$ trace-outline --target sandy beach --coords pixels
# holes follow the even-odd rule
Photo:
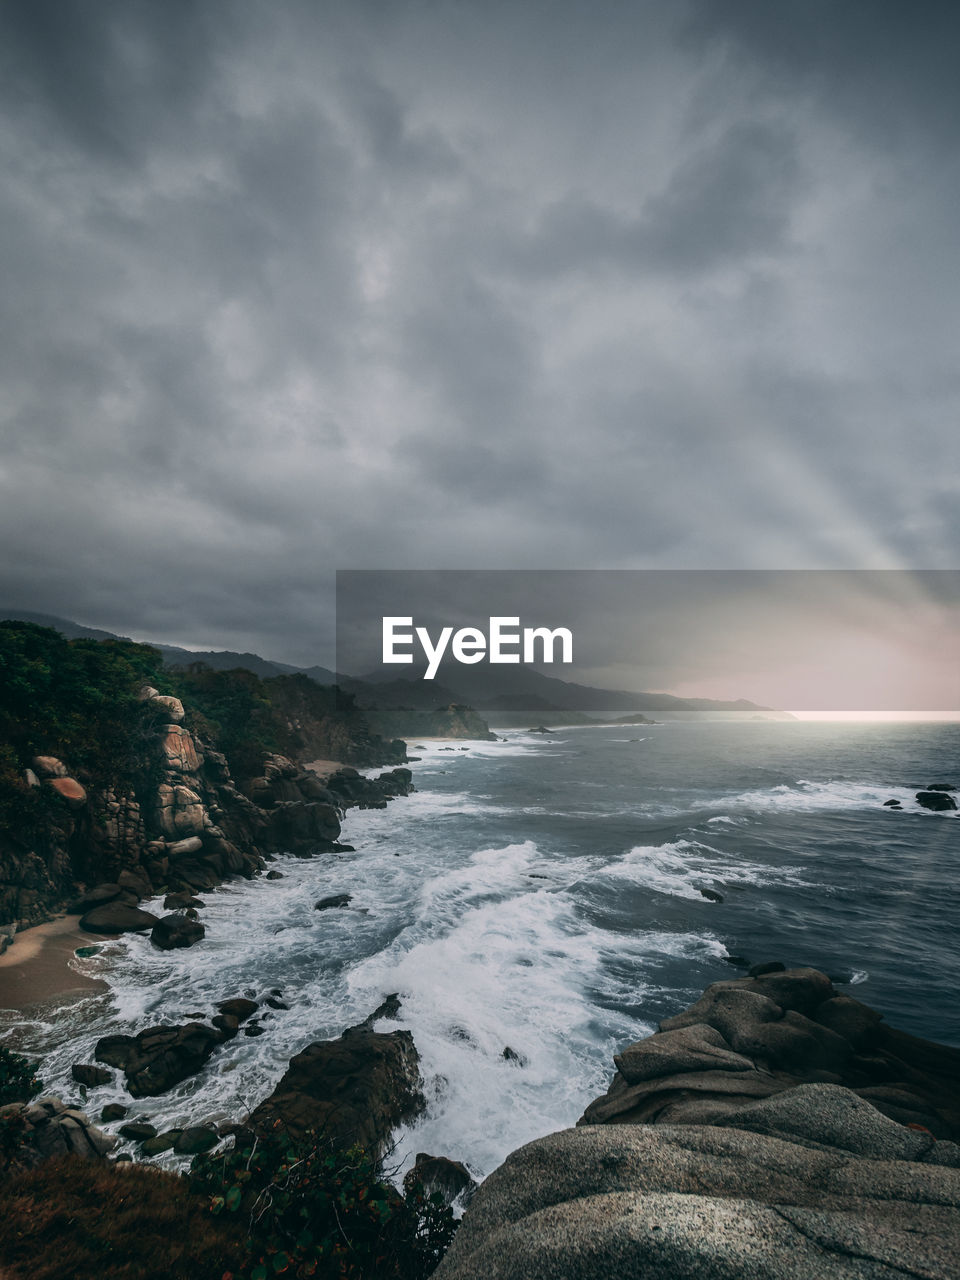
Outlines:
[[[109,989],[105,982],[83,976],[68,966],[77,947],[101,944],[105,939],[80,930],[78,917],[74,915],[56,919],[20,932],[4,955],[0,956],[0,1009],[24,1009],[49,999],[74,993],[85,994]]]

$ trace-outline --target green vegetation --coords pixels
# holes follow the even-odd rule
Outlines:
[[[45,789],[28,788],[23,781],[23,769],[36,754],[64,756],[81,778],[92,776],[105,783],[131,783],[144,764],[146,749],[153,736],[136,694],[141,684],[162,679],[161,654],[148,646],[119,641],[68,640],[50,629],[19,621],[0,621],[0,832],[11,831],[30,840],[56,802]]]
[[[4,1046],[0,1046],[0,1106],[10,1103],[28,1101],[42,1090],[42,1082],[35,1074],[36,1063],[32,1063],[26,1058],[8,1049]]]
[[[207,1193],[212,1214],[243,1219],[248,1229],[247,1256],[235,1280],[265,1280],[277,1274],[342,1278],[346,1280],[423,1280],[433,1272],[451,1240],[456,1226],[451,1211],[438,1195],[427,1197],[419,1186],[402,1195],[380,1177],[376,1165],[361,1148],[335,1152],[309,1138],[294,1140],[279,1127],[267,1135],[247,1135],[230,1152],[199,1155],[193,1163],[193,1188]]]
[[[215,742],[226,757],[234,778],[247,779],[261,774],[263,753],[280,751],[277,719],[264,683],[257,675],[243,669],[226,671],[214,670],[201,662],[166,672],[168,682],[187,707],[187,726],[201,737]]]

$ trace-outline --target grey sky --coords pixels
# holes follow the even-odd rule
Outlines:
[[[954,568],[960,547],[956,471],[960,93],[954,62],[960,31],[957,6],[857,0],[547,3],[278,0],[0,0],[0,261],[0,431],[0,601],[171,643],[249,649],[303,664],[329,658],[333,569],[359,567]]]

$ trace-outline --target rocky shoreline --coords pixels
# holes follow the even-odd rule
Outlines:
[[[413,789],[410,770],[399,766],[370,779],[344,765],[325,778],[282,755],[265,753],[260,774],[238,787],[225,756],[184,726],[184,704],[146,685],[140,692],[146,724],[155,726],[144,776],[126,790],[81,781],[57,756],[36,756],[24,774],[24,785],[56,796],[46,828],[30,849],[0,849],[0,918],[5,946],[15,941],[16,929],[53,918],[58,912],[80,915],[81,929],[107,935],[151,929],[158,946],[184,946],[202,937],[202,926],[187,927],[188,914],[198,908],[187,900],[235,875],[251,878],[265,870],[268,859],[280,851],[306,855],[338,848],[342,816],[348,807],[381,808]],[[161,925],[157,917],[139,908],[141,900],[167,894],[177,915]],[[405,755],[402,743],[393,743],[391,753]]]
[[[895,1277],[953,1280],[960,1249],[960,1052],[887,1027],[880,1014],[840,991],[819,970],[758,966],[748,977],[715,983],[688,1009],[664,1021],[655,1034],[622,1050],[608,1093],[590,1103],[576,1128],[548,1135],[512,1153],[476,1192],[468,1171],[456,1161],[421,1153],[407,1180],[436,1191],[445,1203],[470,1201],[451,1248],[435,1273],[437,1280],[589,1280],[608,1275],[687,1280],[891,1280]],[[415,1117],[424,1105],[417,1053],[409,1032],[373,1029],[399,1013],[399,999],[391,995],[362,1022],[335,1039],[311,1044],[294,1058],[273,1093],[237,1122],[214,1131],[201,1125],[158,1135],[147,1125],[121,1124],[118,1136],[138,1141],[142,1158],[172,1150],[183,1155],[244,1145],[277,1130],[339,1149],[359,1143],[380,1160],[397,1125]],[[113,1155],[118,1139],[56,1097],[0,1108],[23,1125],[20,1168],[66,1152],[92,1161],[131,1160],[129,1154]],[[125,1068],[133,1098],[151,1081],[151,1059],[188,1054],[200,1070],[218,1042],[208,1027],[150,1029],[136,1037],[107,1037],[97,1045],[97,1060]],[[221,1030],[233,1034],[257,1012],[254,1001],[221,1003]],[[105,1107],[101,1124],[124,1120],[123,1107]]]
[[[772,964],[743,979],[714,983],[691,1008],[662,1023],[657,1033],[616,1055],[616,1073],[607,1094],[589,1105],[576,1128],[549,1135],[518,1150],[482,1185],[436,1275],[437,1280],[577,1280],[612,1275],[671,1280],[873,1280],[897,1277],[954,1280],[960,1244],[960,1052],[889,1028],[876,1011],[836,991],[826,975],[811,969],[787,970]]]

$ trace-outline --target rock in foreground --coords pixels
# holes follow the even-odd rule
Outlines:
[[[888,1029],[877,1012],[835,991],[826,975],[806,968],[713,984],[690,1009],[662,1023],[660,1032],[625,1049],[616,1059],[617,1072],[608,1094],[590,1105],[578,1127],[536,1141],[514,1153],[479,1189],[435,1280],[588,1280],[608,1276],[649,1280],[875,1280],[898,1277],[955,1280],[960,1249],[960,1080],[960,1052]]]

